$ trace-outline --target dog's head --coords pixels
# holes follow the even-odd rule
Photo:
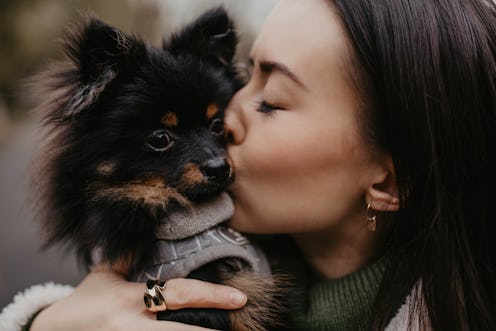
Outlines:
[[[219,192],[230,180],[232,172],[224,147],[223,113],[226,106],[237,87],[231,63],[236,43],[236,37],[231,23],[223,10],[218,9],[207,13],[165,43],[163,49],[148,47],[140,40],[130,36],[96,19],[91,19],[71,40],[68,47],[68,53],[74,64],[73,71],[67,74],[72,86],[68,91],[65,102],[49,114],[48,121],[71,127],[71,141],[63,156],[65,172],[74,172],[87,180],[87,190],[94,190],[95,198],[104,197],[111,199],[136,199],[146,203],[156,199],[167,201],[164,197],[180,194],[187,199],[196,200]]]
[[[68,38],[66,51],[70,60],[69,67],[57,71],[55,91],[60,93],[52,101],[46,116],[46,124],[53,128],[55,135],[48,148],[57,150],[50,159],[48,206],[51,214],[49,222],[53,241],[72,239],[83,243],[81,251],[108,239],[92,239],[100,230],[102,237],[118,230],[125,236],[132,232],[146,234],[154,224],[128,224],[119,216],[136,210],[156,218],[174,203],[181,204],[205,199],[222,191],[232,178],[232,168],[225,150],[223,119],[224,110],[233,94],[240,86],[235,73],[233,61],[237,39],[232,23],[223,9],[215,9],[206,13],[164,43],[162,48],[150,47],[138,38],[126,34],[94,18],[90,19]]]

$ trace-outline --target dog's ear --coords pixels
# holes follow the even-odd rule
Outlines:
[[[224,65],[230,64],[234,56],[238,39],[236,34],[234,25],[224,8],[219,7],[207,11],[172,37],[168,42],[164,43],[164,49],[175,51],[186,51],[215,59]]]
[[[88,21],[74,37],[72,41],[68,46],[68,52],[70,57],[75,61],[79,68],[83,80],[90,83],[98,80],[110,71],[117,72],[123,69],[146,52],[146,47],[142,41],[128,35],[118,29],[107,24],[102,21],[91,17]]]
[[[66,115],[73,115],[86,108],[93,103],[111,82],[119,75],[127,71],[132,69],[132,65],[138,59],[146,56],[146,46],[141,40],[127,35],[123,32],[95,18],[90,18],[83,26],[75,30],[69,38],[65,48],[67,54],[73,63],[77,74],[77,90],[66,110]]]

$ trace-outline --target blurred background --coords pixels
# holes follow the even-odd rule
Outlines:
[[[237,54],[241,59],[246,56],[261,24],[276,0],[85,0],[0,0],[0,309],[10,302],[15,294],[31,285],[49,281],[76,285],[84,275],[84,271],[79,269],[73,256],[54,249],[40,252],[41,240],[40,228],[31,210],[29,179],[33,156],[39,142],[38,119],[31,110],[39,103],[26,87],[26,82],[35,74],[40,72],[50,63],[62,57],[60,41],[67,26],[79,20],[81,14],[92,12],[105,21],[126,31],[140,36],[153,45],[160,45],[163,38],[210,7],[224,4],[236,22],[241,40]]]

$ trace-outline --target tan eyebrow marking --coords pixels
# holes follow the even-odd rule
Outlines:
[[[112,174],[114,172],[115,164],[111,162],[103,162],[99,164],[98,164],[96,169],[99,174],[103,176],[108,176]]]
[[[178,124],[178,120],[177,115],[171,112],[167,112],[163,117],[162,116],[161,123],[168,127],[176,127]]]
[[[219,107],[215,104],[210,104],[207,108],[206,115],[207,119],[211,119],[217,115],[219,111]]]

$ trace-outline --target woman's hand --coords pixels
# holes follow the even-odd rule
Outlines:
[[[121,274],[103,267],[97,267],[87,276],[70,296],[43,310],[35,319],[29,331],[45,331],[72,330],[76,331],[111,330],[136,330],[197,331],[206,329],[193,326],[170,322],[156,320],[156,314],[146,311],[143,299],[146,284],[127,282]],[[167,287],[162,291],[169,310],[175,310],[183,308],[209,308],[236,309],[242,307],[246,302],[246,296],[237,290],[226,286],[218,285],[190,279],[172,279],[167,282]]]

